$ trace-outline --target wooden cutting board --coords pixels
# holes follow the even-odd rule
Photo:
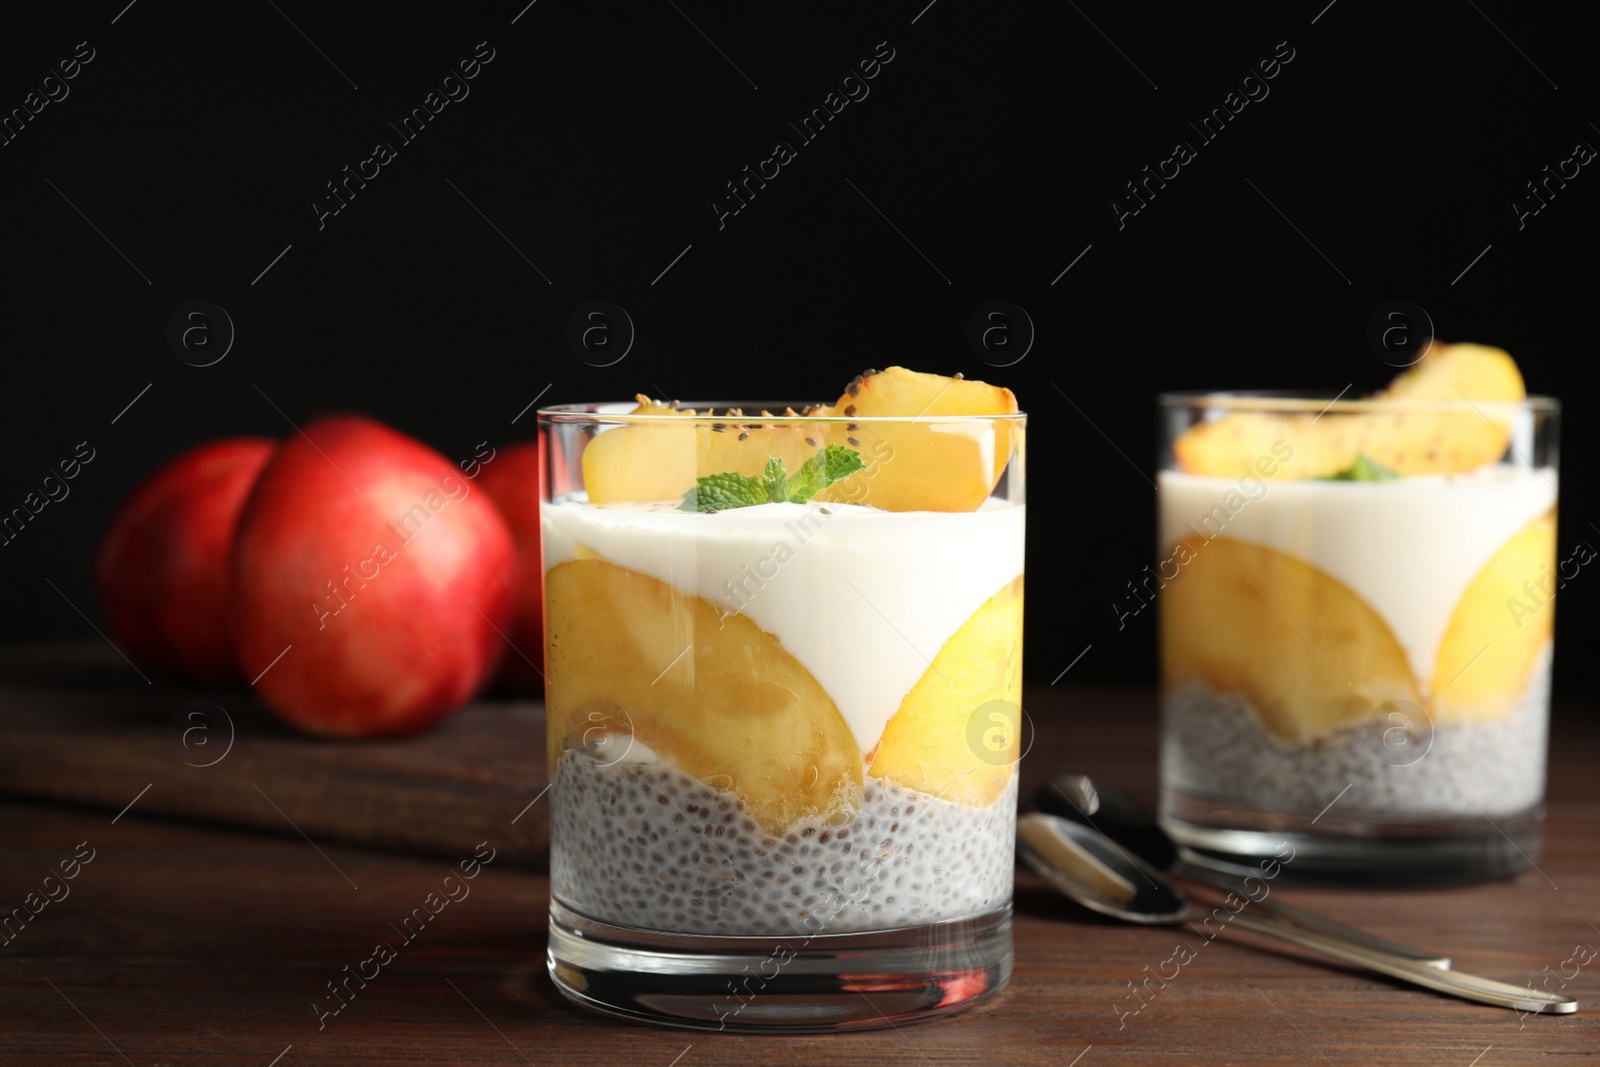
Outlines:
[[[0,794],[75,803],[103,809],[248,827],[263,831],[457,859],[471,855],[477,842],[492,839],[503,863],[543,867],[548,835],[543,711],[540,703],[508,700],[476,702],[423,735],[397,739],[330,741],[301,736],[279,723],[247,689],[216,690],[145,681],[115,649],[102,643],[26,646],[0,650]]]

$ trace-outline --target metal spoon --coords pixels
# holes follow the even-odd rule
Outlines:
[[[1025,862],[1067,897],[1092,910],[1130,922],[1149,925],[1174,925],[1193,919],[1210,918],[1193,910],[1188,900],[1161,872],[1124,852],[1094,829],[1053,815],[1031,814],[1019,817],[1017,825],[1018,852]],[[1567,1013],[1578,1010],[1578,1002],[1567,997],[1406,960],[1362,944],[1342,940],[1251,909],[1247,900],[1237,911],[1224,906],[1214,910],[1228,917],[1222,923],[1282,939],[1339,961],[1449,995],[1524,1012]]]
[[[1255,899],[1239,876],[1230,876],[1196,862],[1192,853],[1176,844],[1160,826],[1154,815],[1121,793],[1080,773],[1061,773],[1041,785],[1034,796],[1039,810],[1090,826],[1132,854],[1163,871],[1202,882],[1252,898],[1254,907],[1303,927],[1427,965],[1449,968],[1451,958],[1378,937],[1362,930],[1287,904]]]

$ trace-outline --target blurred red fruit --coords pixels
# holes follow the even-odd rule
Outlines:
[[[95,564],[95,584],[111,636],[141,662],[163,673],[223,685],[241,677],[229,634],[229,553],[239,516],[253,485],[278,445],[267,438],[231,438],[200,445],[173,458],[138,485],[121,505],[100,545]]]
[[[515,693],[543,697],[544,636],[543,631],[543,575],[540,515],[543,456],[536,440],[502,447],[490,462],[482,467],[476,481],[493,500],[506,519],[514,537],[517,554],[517,580],[514,613],[508,636],[514,647],[503,660],[496,687]]]
[[[441,455],[419,442],[367,418],[341,417],[317,420],[286,441],[257,484],[240,522],[233,558],[234,593],[233,632],[241,664],[263,700],[287,722],[309,732],[334,736],[397,734],[423,729],[461,706],[479,690],[500,660],[513,600],[514,548],[510,532],[494,504]]]

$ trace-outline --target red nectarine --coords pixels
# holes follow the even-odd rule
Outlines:
[[[422,729],[458,708],[483,686],[502,655],[513,599],[514,549],[510,532],[494,504],[441,455],[412,438],[363,417],[335,417],[316,420],[288,439],[262,475],[240,521],[233,558],[235,642],[241,663],[263,700],[282,718],[305,731],[336,736],[395,734]]]
[[[544,696],[543,574],[540,515],[543,457],[537,441],[527,441],[500,448],[492,460],[483,465],[476,481],[493,500],[510,526],[517,549],[517,583],[513,618],[508,636],[513,647],[504,658],[496,684],[509,692]]]
[[[95,563],[95,582],[110,634],[138,659],[154,669],[179,676],[220,684],[240,680],[229,632],[229,554],[238,518],[254,483],[278,445],[267,438],[233,438],[206,443],[179,454],[140,483],[122,504],[102,540]]]

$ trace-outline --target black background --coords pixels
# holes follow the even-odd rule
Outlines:
[[[1600,145],[1591,29],[1572,5],[1335,3],[1142,5],[908,0],[890,4],[579,3],[566,0],[430,7],[262,1],[222,7],[115,0],[0,16],[0,110],[18,107],[39,78],[86,39],[96,57],[0,154],[4,311],[4,512],[85,439],[97,459],[0,554],[1,639],[92,638],[91,554],[117,503],[145,472],[179,449],[222,434],[282,434],[320,412],[366,411],[458,457],[533,433],[529,402],[610,399],[656,390],[682,398],[785,394],[826,399],[862,368],[896,363],[1009,384],[1030,413],[1029,673],[1048,682],[1087,647],[1073,680],[1153,678],[1156,625],[1148,611],[1119,631],[1109,602],[1153,557],[1154,394],[1167,388],[1376,388],[1394,373],[1364,343],[1369,313],[1397,297],[1427,308],[1442,338],[1502,345],[1518,358],[1531,390],[1565,400],[1560,554],[1596,534],[1590,314],[1600,174],[1587,167],[1520,230],[1509,201],[1581,141]],[[829,92],[835,81],[886,41],[895,58],[799,157],[720,230],[710,200]],[[321,230],[310,205],[344,166],[356,164],[482,40],[494,61]],[[1038,340],[1022,363],[997,371],[967,350],[967,317],[996,297],[1028,309]],[[626,307],[638,336],[626,359],[608,368],[586,366],[564,340],[572,309],[597,297]],[[1600,578],[1584,573],[1562,594],[1558,686],[1592,692],[1583,666],[1600,628]],[[238,333],[228,357],[205,369],[184,364],[164,339],[173,309],[196,298],[225,307]],[[1204,146],[1182,125],[1212,108],[1282,41],[1295,56],[1213,143]],[[1200,155],[1120,230],[1109,200],[1184,137]]]

